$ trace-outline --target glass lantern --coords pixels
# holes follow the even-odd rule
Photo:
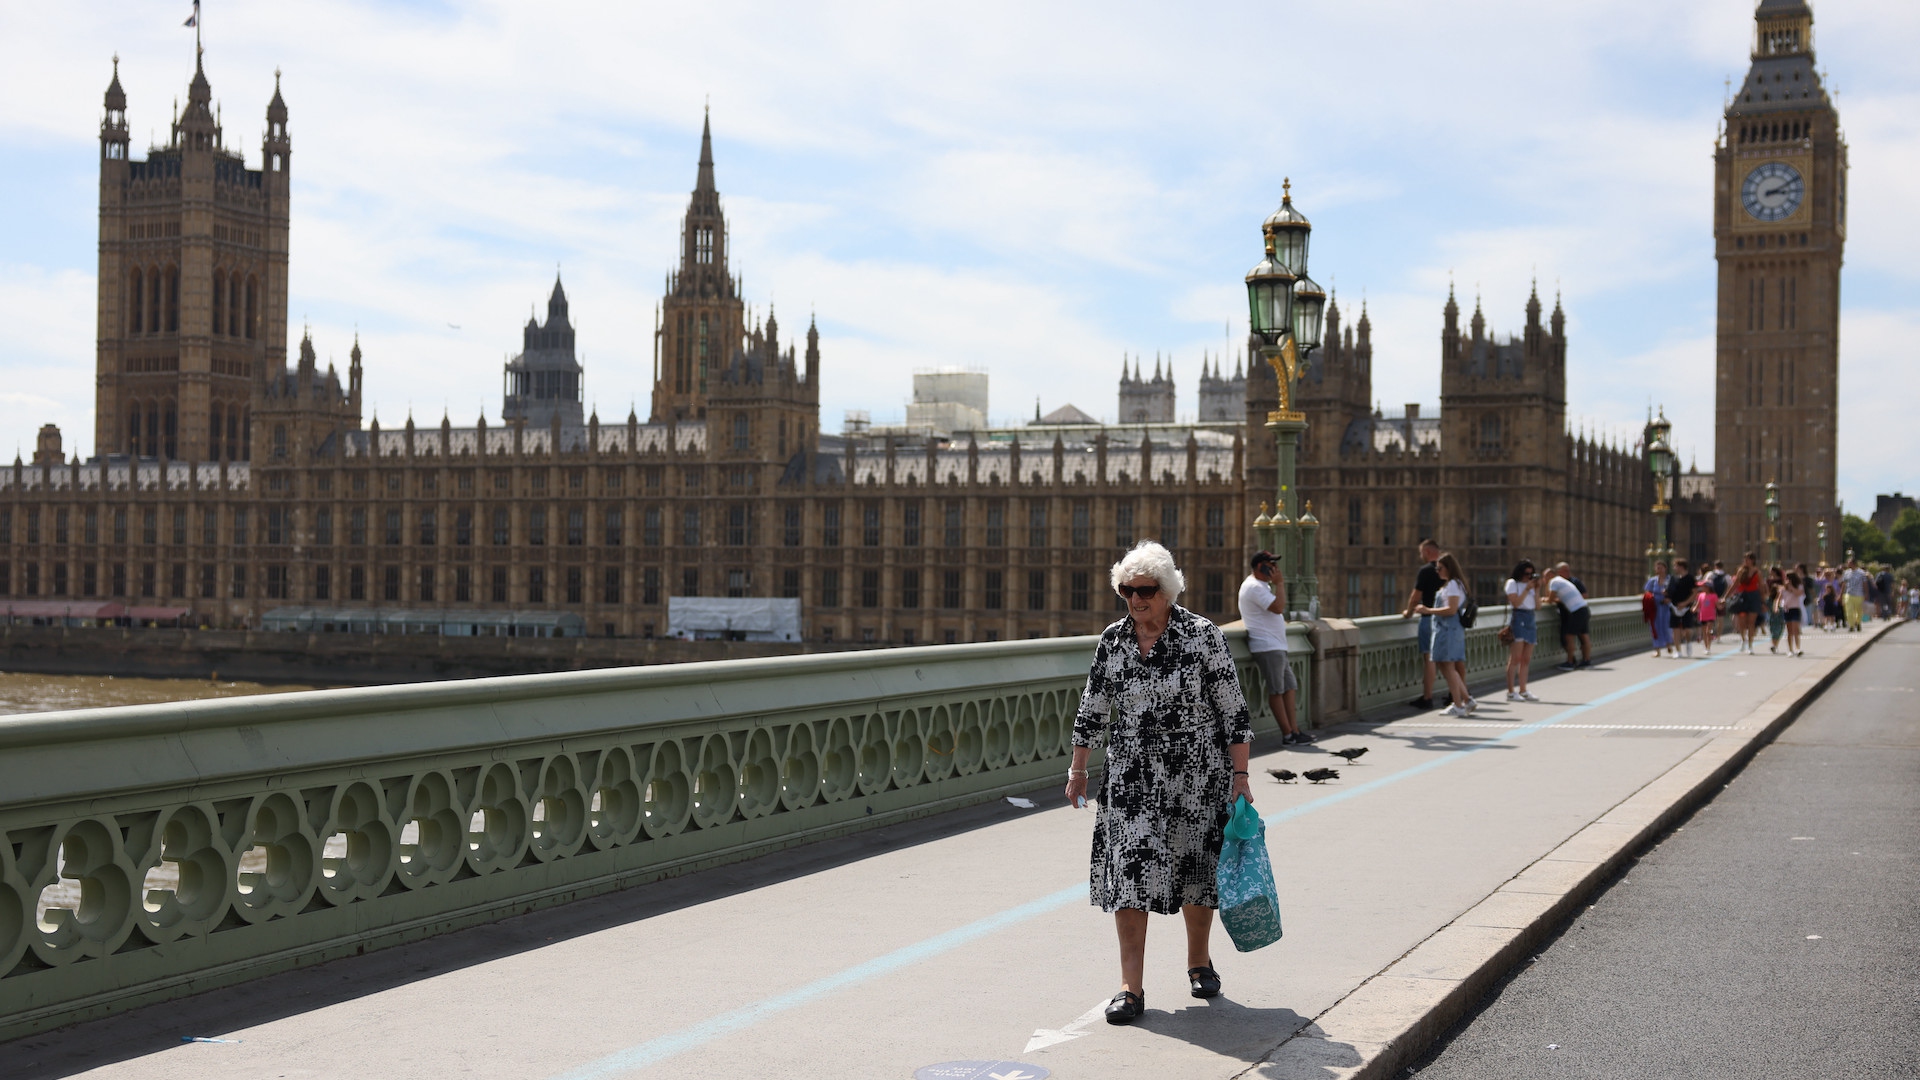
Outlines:
[[[1327,301],[1326,293],[1308,277],[1302,275],[1294,288],[1292,323],[1296,349],[1304,354],[1321,345],[1324,312]]]
[[[1268,345],[1275,344],[1292,329],[1294,288],[1297,277],[1280,264],[1275,253],[1273,239],[1269,236],[1267,256],[1246,275],[1251,327]]]

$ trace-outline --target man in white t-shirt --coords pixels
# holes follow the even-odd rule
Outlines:
[[[1283,732],[1282,745],[1312,743],[1313,739],[1298,729],[1296,721],[1296,701],[1297,679],[1289,664],[1285,610],[1285,583],[1275,555],[1263,549],[1252,557],[1250,575],[1243,581],[1238,594],[1238,606],[1248,633],[1249,649],[1267,684],[1269,705]]]
[[[1566,659],[1556,668],[1568,671],[1591,666],[1591,644],[1589,630],[1591,613],[1584,595],[1571,579],[1570,566],[1562,561],[1549,570],[1544,577],[1544,583],[1561,609],[1561,631]],[[1574,661],[1576,640],[1579,646],[1580,660]]]

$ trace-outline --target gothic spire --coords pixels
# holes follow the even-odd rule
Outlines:
[[[696,187],[696,193],[712,194],[716,192],[711,142],[710,114],[703,114],[703,129]]]

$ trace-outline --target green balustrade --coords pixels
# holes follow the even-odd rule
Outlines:
[[[0,718],[0,1039],[94,1016],[846,833],[1049,786],[1063,779],[1072,723],[1096,639],[1086,637],[716,662],[313,692]],[[1402,699],[1421,679],[1412,621],[1359,619],[1355,695],[1363,710]],[[1644,632],[1635,600],[1597,602],[1595,651],[1615,651]],[[1303,625],[1289,630],[1303,724],[1327,673]],[[1275,730],[1260,679],[1238,629],[1228,634],[1258,733]],[[1504,663],[1494,610],[1470,634],[1470,675],[1497,674]],[[1543,612],[1539,665],[1559,659],[1551,612]]]

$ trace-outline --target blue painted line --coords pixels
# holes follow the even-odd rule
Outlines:
[[[1396,773],[1327,795],[1315,800],[1262,818],[1268,826],[1303,816],[1311,812],[1337,804],[1440,767],[1497,744],[1514,740],[1550,727],[1645,690],[1696,669],[1697,665],[1688,664],[1604,695],[1590,702],[1574,706],[1538,722],[1507,730],[1499,736],[1477,745],[1457,750]],[[1700,663],[1713,662],[1732,654],[1702,656]]]
[[[1078,884],[907,946],[769,998],[738,1008],[687,1028],[623,1049],[556,1076],[552,1080],[601,1080],[646,1068],[735,1032],[747,1029],[770,1017],[811,1003],[835,992],[933,958],[994,933],[1088,898],[1087,884]],[[1351,788],[1344,789],[1262,819],[1269,825],[1296,818],[1456,761],[1494,744],[1519,738],[1643,691],[1697,668],[1691,663],[1567,709],[1537,723],[1510,730],[1484,744],[1455,751],[1413,767]],[[1710,656],[1701,662],[1717,661],[1722,656]]]

